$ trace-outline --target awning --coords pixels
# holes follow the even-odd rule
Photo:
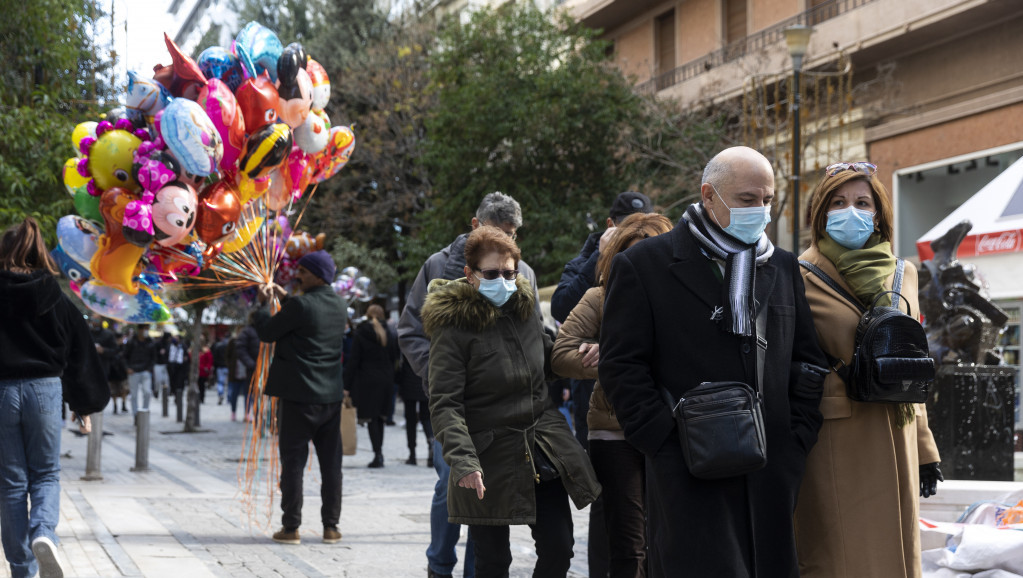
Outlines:
[[[921,262],[933,258],[930,242],[940,237],[956,224],[964,220],[970,220],[974,227],[959,246],[958,257],[962,258],[1004,253],[1023,252],[1023,157],[1014,163],[919,239],[916,243]]]

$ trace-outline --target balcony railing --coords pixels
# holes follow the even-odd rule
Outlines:
[[[796,24],[812,26],[820,23],[877,0],[830,0],[815,7],[742,39],[728,44],[722,48],[697,59],[693,60],[638,85],[637,89],[644,92],[660,91],[689,80],[714,68],[741,57],[747,54],[760,52],[777,43],[783,42],[785,29]]]

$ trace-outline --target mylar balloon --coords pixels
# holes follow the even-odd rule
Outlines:
[[[131,176],[133,157],[135,152],[142,142],[139,137],[123,128],[114,128],[108,121],[102,121],[97,128],[98,137],[94,140],[88,137],[81,140],[80,147],[88,154],[79,163],[79,172],[93,177],[89,193],[98,196],[102,191],[116,187],[132,191],[138,190],[139,186]],[[119,121],[118,126],[132,128],[129,121]]]
[[[72,142],[73,148],[77,151],[81,150],[80,149],[81,140],[87,137],[96,138],[96,131],[98,123],[94,121],[87,121],[78,124],[72,131]]]
[[[205,263],[212,261],[221,250],[221,244],[233,238],[236,232],[237,224],[241,211],[241,203],[237,192],[231,184],[223,180],[205,187],[198,197],[198,211],[195,229],[196,235],[208,246],[203,255]]]
[[[67,215],[58,220],[56,228],[56,233],[58,241],[66,255],[80,265],[88,267],[94,254],[97,250],[99,238],[102,233],[92,222],[75,215]]]
[[[238,58],[223,47],[213,46],[204,50],[197,59],[197,64],[200,70],[208,80],[218,79],[226,84],[233,93],[245,79],[243,68]]]
[[[363,302],[367,302],[372,300],[376,293],[375,288],[370,278],[362,275],[355,280],[351,289],[352,296]]]
[[[310,77],[313,87],[313,109],[323,110],[329,102],[331,90],[329,78],[325,70],[321,64],[311,58],[307,60],[306,69]]]
[[[281,166],[276,168],[269,173],[269,186],[265,196],[264,201],[268,209],[272,211],[280,211],[288,206],[292,198],[290,184],[290,178],[287,174],[287,164]]]
[[[167,282],[177,281],[179,276],[185,277],[198,275],[201,271],[203,263],[202,250],[197,242],[182,244],[172,247],[165,247],[158,245],[153,245],[147,254],[151,270],[159,275],[162,281]]]
[[[152,209],[153,223],[156,230],[156,242],[164,247],[178,244],[191,232],[195,224],[197,203],[197,195],[192,187],[180,181],[174,181],[158,191]]]
[[[277,81],[277,62],[283,50],[283,45],[277,36],[269,29],[256,22],[249,22],[238,34],[235,41],[236,47],[243,47],[250,57],[255,69],[255,74],[262,74],[265,70],[273,81]]]
[[[93,279],[80,286],[80,296],[82,300],[89,309],[104,317],[128,323],[138,324],[151,323],[162,323],[171,319],[170,311],[160,298],[153,293],[151,289],[144,286],[133,294],[127,294],[108,286],[100,285]]]
[[[302,125],[294,130],[294,139],[297,145],[306,153],[313,155],[321,151],[325,148],[330,137],[330,122],[325,112],[316,110],[313,110],[306,118]]]
[[[64,251],[62,247],[58,244],[56,248],[51,251],[51,255],[61,271],[70,281],[78,283],[83,283],[92,277],[87,264],[84,266],[69,257]]]
[[[296,261],[307,254],[322,248],[322,243],[318,248],[316,238],[304,231],[296,231],[288,239],[285,250],[289,258]]]
[[[349,276],[353,280],[363,275],[358,268],[353,266],[349,266],[342,269],[341,274]]]
[[[195,100],[201,87],[208,81],[195,62],[188,55],[184,54],[165,32],[165,43],[173,61],[173,66],[162,66],[158,65],[154,67],[154,79],[161,84],[169,89],[170,93],[176,97],[183,97],[190,100]]]
[[[204,109],[220,136],[223,146],[223,153],[220,163],[220,168],[234,168],[241,154],[245,139],[245,127],[244,120],[234,95],[228,85],[217,79],[211,79],[200,92],[197,102]]]
[[[223,253],[233,253],[242,249],[250,243],[253,237],[260,229],[263,225],[265,219],[261,216],[257,216],[252,218],[247,218],[244,216],[239,224],[235,238],[222,244]]]
[[[152,122],[154,116],[170,103],[171,95],[165,87],[153,79],[143,77],[134,71],[127,71],[128,83],[126,99],[126,106],[130,119],[140,119],[146,122]]]
[[[311,182],[318,183],[330,178],[346,165],[355,146],[354,134],[350,128],[345,126],[336,126],[331,129],[330,138],[324,150],[314,156],[315,164],[315,171]]]
[[[100,208],[100,196],[93,196],[84,188],[78,191],[75,195],[73,201],[76,211],[81,217],[98,223],[103,222],[103,217]]]
[[[112,188],[103,192],[100,207],[106,226],[106,231],[99,239],[97,249],[90,262],[90,270],[94,279],[125,293],[133,295],[139,290],[134,278],[141,269],[140,260],[146,249],[128,242],[123,235],[121,226],[125,208],[129,202],[137,198],[133,193],[119,188]]]
[[[187,172],[203,177],[218,170],[218,165],[223,155],[224,150],[219,133],[203,108],[193,101],[181,97],[171,102],[163,112],[160,123],[160,133],[167,147]]]
[[[351,290],[354,280],[351,276],[344,274],[340,274],[332,285],[332,287],[335,293],[346,299],[350,298],[351,294]]]
[[[285,160],[291,152],[293,142],[290,128],[285,123],[274,123],[249,136],[246,142],[244,151],[239,163],[239,171],[252,179],[257,179],[266,175]]]
[[[313,100],[313,89],[312,82],[305,68],[307,59],[305,52],[300,44],[292,43],[285,49],[277,63],[278,69],[278,82],[277,86],[280,100],[279,115],[284,122],[294,129],[301,125],[309,113]]]
[[[89,178],[82,175],[78,172],[78,165],[79,159],[75,158],[71,158],[66,161],[62,171],[62,179],[66,189],[72,197],[80,190],[86,190]]]
[[[251,135],[264,127],[277,121],[278,114],[279,98],[277,90],[272,81],[265,74],[254,78],[250,78],[244,81],[235,94],[238,105],[244,118],[244,124],[246,133]]]
[[[255,199],[262,197],[267,191],[270,185],[270,180],[269,176],[265,176],[255,179],[251,179],[244,173],[237,174],[237,184],[241,202],[243,206]]]
[[[294,146],[288,159],[283,166],[287,170],[283,172],[288,178],[291,197],[296,201],[301,198],[306,188],[311,180],[314,167],[311,161],[311,157],[301,150],[298,146]]]

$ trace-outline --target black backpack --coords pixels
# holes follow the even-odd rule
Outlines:
[[[920,323],[913,317],[907,300],[907,314],[898,309],[900,300],[906,301],[900,292],[905,265],[904,259],[897,259],[893,290],[880,293],[868,309],[814,264],[800,259],[801,265],[819,278],[858,309],[862,316],[857,326],[852,364],[846,367],[842,360],[828,356],[829,363],[846,384],[848,396],[855,401],[889,403],[925,403],[929,388],[935,376],[935,364],[929,353],[927,337]],[[892,294],[892,306],[878,306],[877,302],[883,294]]]

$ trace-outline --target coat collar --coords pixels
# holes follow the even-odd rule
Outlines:
[[[422,311],[423,328],[428,337],[438,329],[449,326],[473,332],[480,332],[493,326],[501,315],[512,315],[522,320],[526,320],[534,314],[534,292],[530,281],[525,275],[519,274],[516,280],[517,291],[506,304],[499,308],[495,306],[479,293],[464,277],[453,281],[435,279],[428,285],[428,293]]]
[[[680,219],[671,233],[672,250],[674,262],[669,265],[669,270],[680,283],[712,309],[723,305],[722,301],[724,293],[723,284],[712,271],[711,266],[718,266],[713,261],[703,254],[683,219]],[[754,293],[758,315],[763,305],[767,303],[775,287],[776,275],[776,267],[772,258],[765,264],[756,268],[756,275],[754,285]]]
[[[835,266],[816,246],[810,246],[798,259],[807,261],[817,266],[849,294],[854,295],[852,290]],[[858,315],[862,313],[851,303],[814,274],[810,273],[804,276],[804,284],[807,280],[819,290],[828,294]]]

